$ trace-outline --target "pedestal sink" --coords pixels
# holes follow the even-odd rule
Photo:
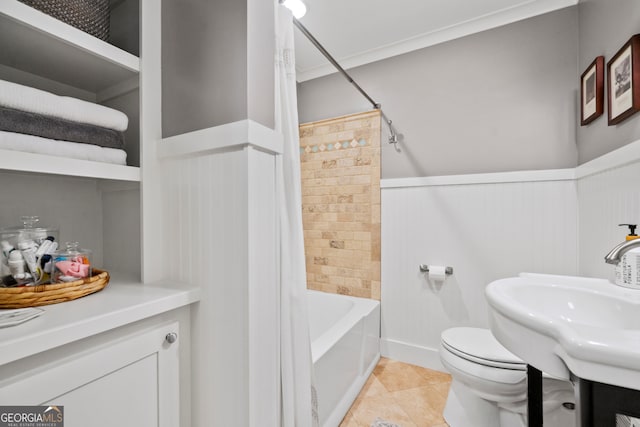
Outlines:
[[[486,294],[490,308],[490,324],[493,334],[505,347],[525,361],[538,369],[561,378],[569,379],[571,373],[581,378],[633,389],[640,390],[640,291],[617,286],[605,280],[577,277],[523,273],[516,277],[494,281],[486,287]]]

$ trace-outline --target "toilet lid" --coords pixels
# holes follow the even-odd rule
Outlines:
[[[442,333],[441,337],[443,345],[459,356],[472,361],[477,362],[491,366],[506,367],[519,370],[526,369],[526,363],[510,352],[495,339],[490,330],[486,329],[466,327],[459,327],[446,330]]]

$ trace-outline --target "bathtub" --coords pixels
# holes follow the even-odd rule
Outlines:
[[[379,346],[380,328],[380,306],[379,301],[308,290],[310,334],[312,345],[312,356],[318,400],[320,427],[337,427],[346,414],[380,358]]]

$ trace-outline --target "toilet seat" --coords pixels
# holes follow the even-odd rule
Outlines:
[[[473,363],[477,363],[489,367],[522,371],[526,371],[526,363],[510,352],[497,341],[489,330],[486,329],[467,327],[450,328],[441,334],[441,342],[443,347],[448,351],[463,359]]]
[[[518,399],[524,399],[526,396],[526,371],[519,369],[508,369],[497,367],[475,362],[466,357],[461,357],[455,353],[450,351],[441,342],[440,357],[443,364],[453,377],[466,384],[475,390],[483,390],[483,394],[485,393],[494,397],[484,397],[493,400],[499,401],[502,399],[494,396],[509,396],[508,400],[512,399],[514,395],[519,395]]]

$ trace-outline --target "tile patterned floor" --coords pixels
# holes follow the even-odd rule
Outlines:
[[[448,374],[411,365],[385,358],[381,358],[375,369],[339,427],[370,427],[377,417],[404,427],[448,427],[442,416],[450,384],[451,378]]]

